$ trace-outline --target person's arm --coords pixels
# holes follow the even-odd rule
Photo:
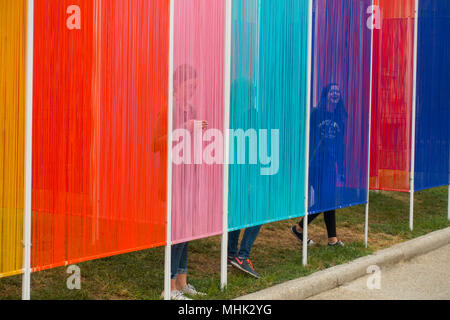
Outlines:
[[[190,107],[190,120],[189,120],[184,124],[184,128],[193,133],[195,128],[198,126],[201,127],[202,130],[204,130],[208,128],[208,121],[206,120],[198,120],[196,108]]]
[[[319,126],[318,121],[318,112],[319,112],[318,108],[314,108],[311,112],[310,119],[310,155],[309,159],[310,163],[310,166],[314,164],[315,164],[316,158],[318,154],[320,151],[320,149],[322,142],[320,138],[320,134],[318,126]]]
[[[165,111],[160,112],[157,117],[157,120],[153,142],[153,151],[156,152],[161,152],[165,151],[167,147],[168,131],[168,121],[167,116],[168,118],[167,110],[163,110]]]
[[[341,183],[345,184],[345,160],[346,154],[345,133],[345,118],[343,121],[339,121],[339,132],[337,136],[337,146],[339,146],[343,149],[339,153],[336,158],[337,165],[337,169],[338,177],[341,182]]]

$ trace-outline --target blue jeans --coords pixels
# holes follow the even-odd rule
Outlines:
[[[251,249],[261,229],[262,225],[260,226],[256,226],[245,229],[244,235],[241,244],[239,252],[238,251],[238,243],[241,231],[241,230],[234,231],[229,233],[228,238],[229,236],[228,247],[228,257],[237,257],[242,260],[245,260],[250,258]]]
[[[187,274],[187,268],[188,246],[188,242],[184,242],[186,243],[177,244],[172,246],[171,249],[171,279],[176,279],[179,273],[180,274]]]

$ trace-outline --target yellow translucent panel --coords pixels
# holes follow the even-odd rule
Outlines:
[[[24,137],[25,115],[25,88],[26,24],[26,0],[0,0],[0,277],[21,273],[22,269],[23,251],[22,241],[23,237],[23,203],[24,175]]]

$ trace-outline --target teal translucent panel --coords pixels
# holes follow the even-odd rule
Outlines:
[[[230,149],[229,186],[229,229],[234,230],[305,215],[305,142],[307,86],[308,30],[308,1],[292,0],[277,1],[269,0],[233,0],[233,7],[231,109],[230,114]]]

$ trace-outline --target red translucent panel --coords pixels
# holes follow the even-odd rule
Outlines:
[[[373,57],[372,123],[371,136],[371,153],[370,188],[377,190],[409,191],[410,186],[411,156],[412,91],[413,87],[414,28],[414,20],[415,0],[378,0],[374,3],[380,6],[381,28],[374,30]]]
[[[96,0],[76,0],[81,19],[80,29],[71,29],[77,20],[77,8],[70,7],[75,2],[66,0],[35,0],[34,96],[33,143],[32,266],[38,270],[166,244],[165,170],[167,158],[167,148],[155,148],[158,115],[165,114],[167,106],[169,19],[169,1],[123,0],[108,1]]]

